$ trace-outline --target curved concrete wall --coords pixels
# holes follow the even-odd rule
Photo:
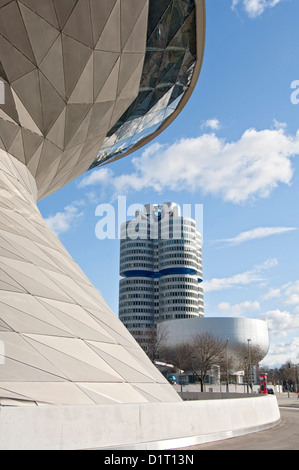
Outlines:
[[[251,433],[273,427],[281,421],[276,396],[258,396],[254,398],[194,401],[177,403],[162,403],[115,405],[97,405],[90,407],[79,406],[55,407],[40,407],[18,408],[6,407],[0,408],[0,450],[65,450],[84,449],[159,450],[190,446]]]

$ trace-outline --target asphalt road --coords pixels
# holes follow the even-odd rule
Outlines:
[[[299,450],[299,408],[280,407],[281,417],[281,421],[279,425],[271,429],[239,437],[191,447],[188,447],[187,451],[200,450]]]

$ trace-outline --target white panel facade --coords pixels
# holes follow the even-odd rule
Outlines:
[[[16,404],[88,404],[160,401],[179,401],[178,396],[149,360],[129,333],[108,306],[45,223],[35,204],[36,186],[33,178],[23,163],[0,150],[0,177],[1,197],[0,220],[0,340],[1,344],[0,387],[0,402]]]
[[[145,136],[148,142],[171,122],[189,98],[198,78],[203,56],[205,29],[205,0],[168,0],[164,3],[153,0],[0,0],[0,67],[1,93],[5,98],[0,107],[0,404],[105,404],[179,401],[178,396],[153,365],[48,227],[37,209],[36,201],[56,191],[92,167],[106,138],[113,136],[113,128],[118,127],[118,139],[125,134],[127,111],[140,94],[142,77],[152,78],[150,44],[152,40],[160,55],[165,55],[153,93],[153,105],[144,108],[138,124],[137,140],[140,147]],[[160,82],[164,75],[164,65],[176,65],[172,51],[178,40],[181,44],[180,55],[185,58],[169,89],[160,94]],[[161,25],[165,25],[174,37],[160,38]],[[152,111],[151,118],[157,119],[156,106],[162,107],[154,130],[147,112]],[[146,58],[149,69],[144,70]],[[132,139],[127,133],[124,140]],[[168,27],[172,22],[174,29]]]

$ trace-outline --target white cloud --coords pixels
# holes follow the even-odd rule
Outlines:
[[[79,188],[82,188],[99,184],[104,184],[109,182],[113,176],[113,172],[110,168],[104,167],[106,168],[101,168],[95,171],[90,171],[78,184]]]
[[[273,119],[273,122],[275,129],[285,129],[287,128],[287,124],[279,121],[275,119]]]
[[[292,157],[299,154],[299,130],[295,137],[286,134],[284,129],[269,129],[258,131],[254,129],[247,129],[239,140],[230,142],[219,138],[214,134],[204,134],[196,138],[183,139],[169,146],[156,143],[148,147],[141,156],[131,159],[134,169],[133,173],[114,176],[111,169],[105,169],[95,170],[80,181],[80,187],[85,187],[97,184],[108,185],[118,195],[130,190],[139,191],[150,188],[158,192],[165,190],[181,191],[186,190],[192,192],[200,190],[204,193],[220,197],[224,200],[234,203],[241,203],[250,199],[260,197],[267,197],[280,184],[290,184],[293,176]]]
[[[299,280],[295,280],[284,285],[278,288],[270,288],[268,292],[260,298],[263,300],[267,300],[276,298],[280,298],[284,305],[286,305],[294,307],[294,312],[299,314]]]
[[[266,321],[268,325],[269,331],[270,336],[273,337],[278,336],[282,336],[286,337],[290,332],[299,328],[299,314],[293,314],[285,310],[283,311],[276,309],[261,314],[260,319]]]
[[[292,338],[288,341],[282,342],[284,341],[276,342],[278,343],[271,342],[269,352],[265,359],[262,361],[262,365],[270,367],[278,367],[283,364],[291,360],[294,363],[298,363],[299,340],[299,336],[294,338]]]
[[[260,303],[257,301],[245,301],[243,302],[238,304],[232,305],[231,304],[227,302],[223,302],[219,304],[218,304],[217,308],[222,311],[225,315],[226,316],[239,316],[246,312],[249,312],[256,311],[260,310]]]
[[[53,232],[58,236],[70,230],[73,225],[79,218],[83,216],[83,211],[80,212],[78,207],[75,205],[82,205],[80,202],[78,203],[74,203],[65,207],[63,212],[58,212],[54,215],[50,216],[45,219],[48,225]]]
[[[215,119],[210,119],[202,123],[201,128],[208,128],[214,131],[219,130],[221,126],[220,123],[220,121],[218,119],[214,118]]]
[[[264,238],[273,235],[282,234],[291,231],[298,230],[293,227],[259,227],[257,228],[243,232],[232,238],[222,239],[217,241],[225,242],[229,243],[233,245],[238,245],[245,242],[253,240],[258,239]]]
[[[284,286],[285,304],[290,305],[299,306],[299,280],[296,281],[288,284]]]
[[[201,284],[205,292],[217,291],[231,288],[233,287],[242,286],[254,283],[265,282],[265,271],[277,265],[277,259],[270,259],[260,265],[256,266],[251,270],[226,278],[216,278],[209,280],[205,281]]]
[[[241,3],[243,8],[247,14],[250,18],[255,18],[263,14],[266,9],[273,8],[283,0],[233,0],[231,7],[233,11]]]
[[[281,289],[277,288],[278,289],[272,288],[270,288],[268,292],[263,296],[262,295],[262,300],[269,300],[275,298],[279,298],[281,295]]]
[[[231,9],[234,10],[235,10],[238,5],[240,0],[233,0],[232,2]]]

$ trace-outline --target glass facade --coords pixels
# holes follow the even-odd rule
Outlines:
[[[196,9],[194,0],[149,0],[149,16],[146,54],[138,97],[109,132],[97,157],[91,168],[97,167],[122,156],[133,150],[136,145],[145,138],[156,132],[159,128],[175,111],[191,83],[197,59],[196,54]]]

